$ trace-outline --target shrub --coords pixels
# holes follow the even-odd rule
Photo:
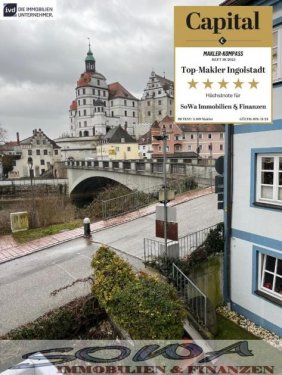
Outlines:
[[[128,332],[133,339],[178,339],[182,337],[183,331],[183,327],[182,323],[186,315],[186,311],[174,288],[164,281],[146,274],[135,275],[129,264],[113,252],[106,247],[101,247],[93,258],[92,265],[94,269],[94,279],[93,292],[97,297],[99,302],[120,326]]]

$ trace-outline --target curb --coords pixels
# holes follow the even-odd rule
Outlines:
[[[81,227],[82,233],[74,236],[70,238],[59,240],[55,243],[43,245],[33,251],[23,254],[16,255],[8,259],[0,260],[0,264],[2,264],[24,257],[38,252],[73,240],[84,237],[83,231],[83,227]],[[104,230],[117,226],[121,225],[134,220],[151,215],[155,213],[155,208],[153,211],[148,213],[140,214],[140,210],[132,211],[133,212],[139,212],[139,214],[134,217],[126,218],[120,222],[111,224],[102,228],[95,229],[91,230],[91,234],[97,233]],[[186,197],[186,199],[181,202],[176,203],[170,205],[173,207],[193,200],[213,193],[213,191],[207,191],[211,188],[205,188],[202,194],[195,197]],[[127,253],[122,251],[118,249],[114,249],[127,255]],[[141,260],[143,258],[135,257],[136,259]],[[91,241],[94,243],[96,241]]]

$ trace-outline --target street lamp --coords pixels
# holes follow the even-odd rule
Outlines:
[[[153,136],[157,140],[162,140],[163,142],[163,183],[164,197],[163,201],[164,207],[164,233],[165,253],[166,258],[168,254],[167,247],[167,205],[168,201],[167,196],[167,173],[166,169],[167,151],[167,142],[168,136],[166,132],[166,128],[164,127],[161,135]]]
[[[29,157],[28,160],[29,173],[31,186],[32,202],[32,223],[34,226],[34,222],[35,206],[34,198],[33,185],[34,174],[33,165],[33,161],[32,157]]]

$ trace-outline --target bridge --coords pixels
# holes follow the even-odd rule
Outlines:
[[[124,185],[132,190],[147,191],[163,183],[163,172],[164,168],[162,160],[154,159],[152,160],[117,160],[113,161],[97,160],[86,161],[86,160],[67,161],[65,162],[69,184],[69,194],[82,193],[86,188],[95,185],[95,181],[99,180],[101,185],[101,181],[112,180]],[[171,159],[166,162],[166,170],[168,181],[177,180],[184,180],[193,177],[195,181],[200,186],[212,185],[216,173],[214,167],[214,160],[203,159],[197,160]]]

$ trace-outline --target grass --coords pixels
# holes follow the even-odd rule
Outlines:
[[[218,329],[218,333],[215,338],[217,340],[259,340],[260,338],[252,334],[246,330],[242,328],[228,319],[219,314],[217,314]]]
[[[13,233],[13,237],[16,241],[17,242],[21,244],[24,243],[37,239],[47,236],[56,234],[61,232],[62,231],[75,229],[83,226],[82,220],[78,219],[67,223],[57,224],[46,227],[31,229],[25,231]]]

